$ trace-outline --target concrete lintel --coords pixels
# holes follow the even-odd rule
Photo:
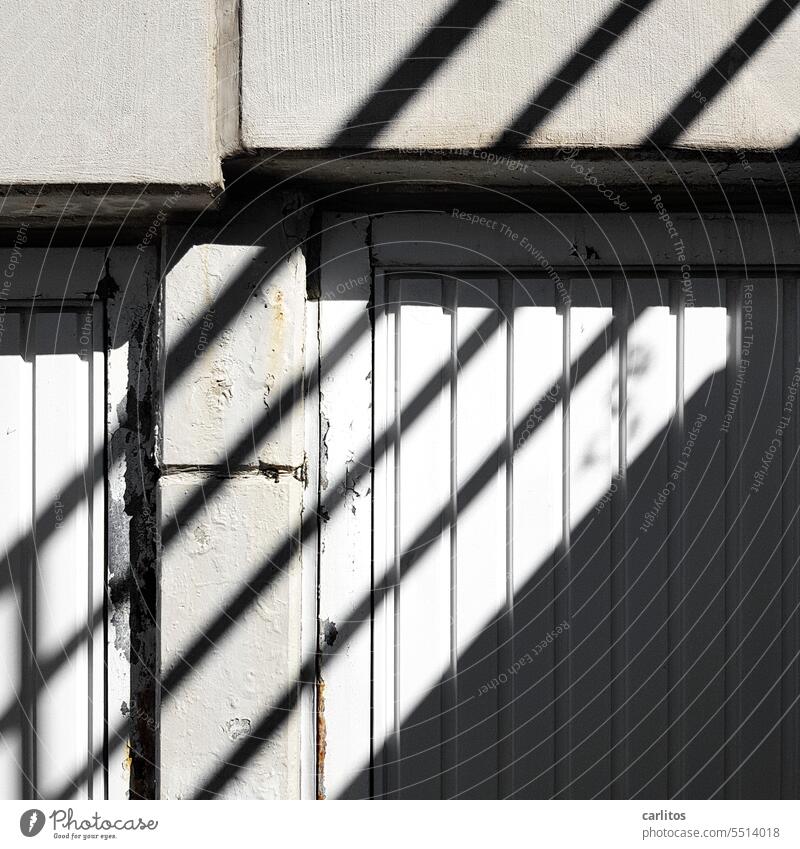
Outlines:
[[[153,222],[185,219],[216,208],[222,189],[221,185],[175,184],[149,184],[144,182],[135,184],[80,183],[74,184],[28,184],[0,185],[0,228],[14,228],[23,220],[31,227],[60,227],[116,225],[120,227],[147,227]]]
[[[800,152],[795,147],[772,151],[670,150],[620,149],[567,147],[542,150],[465,149],[444,151],[400,149],[392,150],[351,150],[261,151],[228,160],[224,167],[226,186],[235,191],[239,186],[279,180],[311,187],[317,197],[329,201],[333,208],[365,208],[379,201],[406,203],[413,192],[415,208],[436,207],[443,196],[481,194],[483,202],[495,207],[519,198],[544,208],[614,210],[612,203],[598,191],[598,185],[625,196],[631,208],[648,204],[652,192],[659,191],[692,209],[693,202],[708,208],[726,208],[727,204],[757,208],[761,205],[791,207],[793,189],[800,173]]]

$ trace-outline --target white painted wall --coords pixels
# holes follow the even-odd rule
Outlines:
[[[164,280],[166,373],[164,386],[162,475],[159,485],[161,538],[160,647],[162,674],[160,744],[161,798],[297,798],[300,792],[301,581],[299,543],[303,501],[304,440],[301,392],[305,293],[305,259],[279,204],[271,200],[250,207],[221,230],[168,229],[164,249]]]
[[[126,0],[34,0],[6,5],[3,18],[4,69],[0,86],[0,112],[3,132],[0,136],[0,184],[89,182],[202,184],[219,183],[220,176],[216,140],[215,0],[174,0],[168,3],[131,3]]]
[[[336,4],[325,0],[278,0],[268,3],[243,1],[242,111],[243,146],[250,148],[323,148],[329,146],[442,15],[455,0],[357,0]],[[475,27],[450,58],[416,90],[399,113],[383,126],[373,143],[379,147],[446,148],[493,145],[531,101],[537,98],[608,14],[619,5],[618,0],[562,0],[548,3],[501,0]],[[561,145],[638,146],[705,72],[764,4],[762,0],[654,0],[582,79],[525,144],[548,147]],[[771,37],[678,140],[685,146],[774,148],[787,145],[800,131],[800,70],[795,59],[800,36],[800,17],[794,15]],[[464,2],[467,9],[490,4]]]
[[[384,148],[456,149],[494,145],[555,78],[570,78],[567,68],[580,53],[593,53],[591,38],[606,25],[620,0],[561,0],[557,2],[434,0],[421,5],[410,0],[355,0],[346,4],[315,0],[241,1],[241,86],[239,78],[239,21],[234,0],[187,0],[145,5],[116,0],[34,0],[9,10],[2,25],[6,59],[0,89],[0,184],[146,183],[220,185],[220,159],[243,150],[311,150],[362,144]],[[543,148],[566,145],[637,147],[692,88],[764,5],[758,0],[652,0],[531,133],[512,136],[520,145]],[[792,142],[799,133],[800,75],[794,58],[800,35],[800,18],[790,15],[676,141],[686,147],[773,149]],[[435,70],[415,76],[427,63],[406,58],[459,1],[474,24]],[[409,84],[412,91],[397,109],[377,109],[374,132],[341,136],[378,90]],[[404,64],[413,71],[411,81],[391,82],[391,75]]]
[[[299,519],[303,485],[290,477],[274,482],[255,472],[243,472],[223,484],[198,514],[183,524],[176,539],[163,553],[161,568],[161,661],[166,681],[182,656],[199,641],[203,650],[177,686],[164,685],[161,692],[160,737],[161,799],[191,799],[206,791],[209,798],[256,799],[296,798],[299,794],[299,712],[280,707],[286,692],[298,688],[300,599],[299,592],[299,558],[292,559],[260,590],[261,570],[269,572],[269,556],[282,547],[287,529]],[[171,473],[160,482],[161,521],[168,523],[200,488],[207,487],[212,476],[201,473]],[[231,766],[227,778],[225,763],[235,764],[238,751],[253,744],[253,755],[241,767]],[[251,600],[242,611],[231,613],[230,607],[242,594]],[[270,719],[277,719],[277,730],[272,730]]]

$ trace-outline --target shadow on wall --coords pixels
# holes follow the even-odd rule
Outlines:
[[[795,620],[800,603],[796,541],[797,503],[791,494],[800,479],[798,424],[785,433],[781,455],[764,490],[759,471],[787,388],[797,375],[793,332],[774,342],[776,306],[783,303],[789,329],[799,318],[796,284],[765,280],[755,286],[732,283],[714,311],[717,347],[724,347],[725,316],[736,351],[741,303],[751,308],[760,344],[753,354],[745,386],[737,382],[739,355],[706,377],[635,456],[583,517],[572,518],[569,537],[535,565],[513,602],[514,630],[504,630],[505,611],[493,611],[470,644],[459,651],[456,678],[444,676],[403,718],[397,740],[374,741],[373,758],[340,795],[350,799],[373,795],[408,798],[797,798],[798,640]],[[443,511],[403,553],[403,580],[438,544],[448,516]],[[642,356],[642,349],[659,344],[638,333],[640,350],[629,352],[628,386],[647,380],[656,357]],[[691,461],[666,505],[658,500],[671,470],[679,469],[689,433],[692,437]],[[580,394],[603,350],[573,371],[572,387]],[[624,347],[637,336],[637,322],[627,326],[617,313],[618,335]],[[484,483],[491,481],[505,460],[499,446],[488,462]],[[406,625],[414,631],[426,627],[408,611]],[[568,410],[576,394],[556,387]],[[628,436],[632,443],[631,396],[627,395]],[[733,397],[740,406],[723,430]],[[593,476],[583,463],[572,480]],[[643,530],[636,526],[659,504]],[[375,679],[382,686],[379,651]],[[375,607],[383,604],[379,585]]]
[[[433,83],[435,78],[477,32],[488,17],[499,10],[501,3],[488,1],[478,3],[455,0],[358,109],[345,121],[342,129],[328,141],[331,147],[369,147],[395,122],[411,101]],[[576,90],[630,31],[643,15],[656,5],[652,0],[617,0],[608,12],[552,74],[550,78],[508,122],[507,128],[500,133],[495,146],[500,149],[524,147],[546,121],[556,113]],[[659,124],[643,135],[640,144],[664,149],[678,142],[700,115],[723,91],[766,44],[796,9],[799,0],[768,0],[673,105]]]

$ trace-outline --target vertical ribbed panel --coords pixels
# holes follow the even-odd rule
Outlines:
[[[2,626],[10,631],[2,642],[2,702],[0,710],[4,746],[0,752],[1,793],[8,798],[103,798],[106,794],[104,755],[105,714],[104,609],[105,569],[105,504],[104,485],[105,384],[100,311],[39,307],[32,313],[18,308],[5,313],[0,344],[0,374],[8,400],[0,413],[0,463],[3,468],[4,507],[0,521],[4,558]]]
[[[408,783],[405,796],[427,798],[441,793],[442,758],[439,749],[445,727],[443,723],[447,682],[441,680],[451,658],[449,617],[450,597],[450,545],[447,507],[450,497],[450,395],[445,377],[451,349],[450,315],[440,307],[430,308],[430,281],[398,280],[398,303],[395,350],[397,403],[401,413],[400,452],[395,454],[396,485],[400,501],[398,545],[402,556],[399,589],[396,593],[395,659],[399,693],[397,718],[400,750],[399,780],[403,787],[406,772],[417,778]],[[407,344],[418,338],[425,338],[425,345]]]
[[[637,793],[648,799],[668,797],[669,702],[663,695],[669,690],[668,637],[671,618],[669,543],[673,533],[669,511],[679,508],[682,471],[679,465],[679,447],[669,442],[676,409],[676,356],[677,318],[670,302],[668,279],[654,280],[627,279],[626,284],[628,302],[626,435],[627,501],[625,515],[627,553],[624,560],[625,658],[626,699],[624,707],[626,767],[619,778],[626,799]]]
[[[498,283],[484,280],[478,285],[467,280],[460,286],[458,306],[458,341],[459,359],[457,407],[454,411],[457,428],[458,512],[457,518],[458,632],[460,702],[458,716],[459,794],[471,798],[496,798],[500,768],[499,718],[504,700],[497,688],[479,696],[481,686],[501,674],[499,634],[505,611],[506,540],[504,467],[506,388],[504,325],[498,307]],[[477,344],[476,354],[467,359],[462,353]]]
[[[782,625],[781,646],[781,749],[782,755],[781,798],[795,799],[800,797],[800,764],[798,760],[798,713],[797,706],[800,695],[797,654],[800,649],[800,628],[797,623],[800,612],[800,570],[797,565],[800,558],[800,541],[797,530],[800,519],[800,415],[794,415],[785,435],[782,460],[782,506],[784,536],[781,566],[782,585],[781,594],[781,621]],[[800,379],[800,298],[797,278],[784,279],[783,295],[784,299],[783,311],[784,335],[783,355],[784,387]]]
[[[753,798],[778,798],[780,794],[780,769],[765,770],[764,764],[781,763],[780,725],[781,509],[783,438],[778,436],[786,392],[786,378],[783,374],[783,313],[782,280],[742,279],[740,289],[742,322],[741,361],[749,361],[737,409],[739,446],[737,529],[739,533],[737,560],[728,566],[735,578],[736,608],[730,612],[736,625],[727,652],[734,657],[736,709],[725,735],[730,756],[727,794],[740,797],[745,787]],[[748,326],[752,313],[752,329]]]
[[[10,554],[30,530],[32,499],[32,380],[32,365],[21,356],[25,343],[26,327],[21,314],[7,312],[4,317],[3,331],[0,337],[0,380],[6,399],[0,407],[0,460],[3,470],[0,480],[2,508],[0,523],[4,559],[2,573],[4,591],[0,595],[0,625],[2,632],[0,643],[0,681],[2,685],[2,740],[0,744],[0,795],[5,799],[30,798],[31,790],[24,777],[32,767],[32,738],[23,711],[29,714],[33,704],[33,696],[30,690],[32,679],[29,658],[32,583],[30,570],[23,568],[24,561],[31,561],[32,546],[26,544],[23,551]]]
[[[697,279],[692,290],[683,292],[683,381],[683,426],[677,436],[676,457],[691,449],[686,468],[681,475],[683,506],[670,505],[670,519],[676,519],[671,563],[670,694],[670,753],[671,763],[669,795],[688,795],[694,798],[708,798],[721,786],[723,779],[725,713],[726,569],[727,495],[731,483],[726,474],[726,433],[722,430],[729,395],[726,380],[727,339],[729,322],[725,304],[732,288],[723,280]]]
[[[571,279],[440,275],[389,276],[386,302],[376,318],[376,455],[375,555],[393,576],[375,604],[373,697],[386,719],[375,725],[376,795],[411,797],[628,798],[797,797],[797,660],[800,583],[797,576],[800,426],[791,388],[800,355],[800,312],[795,280],[604,276]]]
[[[556,709],[553,654],[536,649],[543,635],[553,631],[557,618],[557,606],[565,596],[556,597],[554,583],[562,533],[562,499],[564,487],[561,452],[564,408],[563,363],[564,316],[557,301],[551,280],[524,280],[514,286],[514,378],[513,383],[514,425],[513,484],[514,645],[515,729],[515,796],[549,797],[554,792]]]

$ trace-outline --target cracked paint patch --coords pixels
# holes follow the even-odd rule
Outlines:
[[[250,735],[252,723],[249,718],[242,718],[236,717],[227,721],[225,727],[226,733],[230,740],[234,741],[243,737]]]

